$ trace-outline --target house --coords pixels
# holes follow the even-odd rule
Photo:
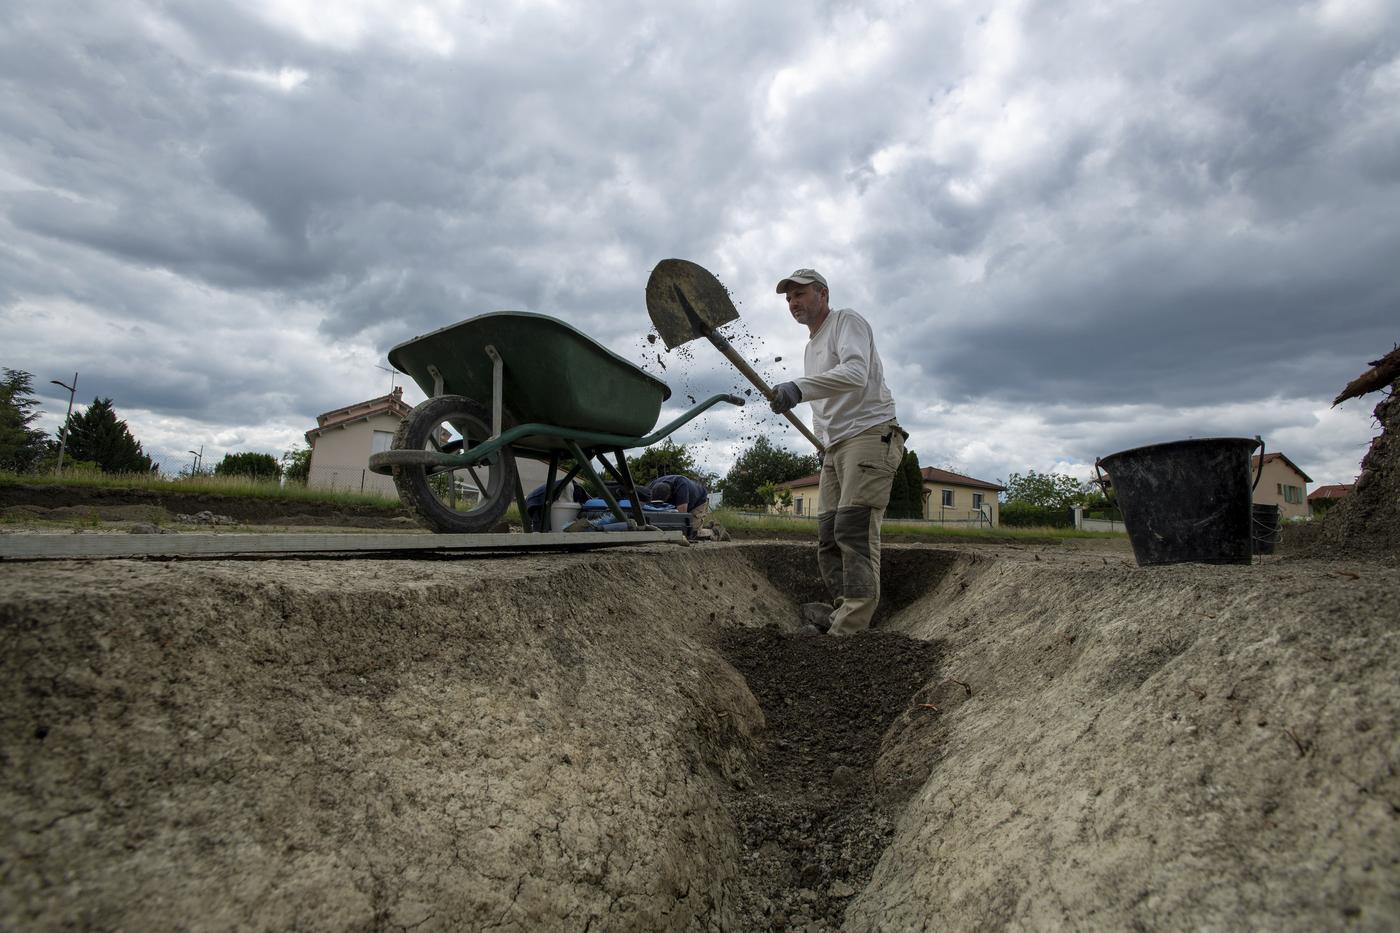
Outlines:
[[[1318,487],[1306,497],[1311,515],[1321,515],[1352,492],[1354,484],[1333,484]]]
[[[1278,505],[1280,509],[1280,518],[1284,520],[1305,518],[1309,515],[1306,485],[1312,481],[1307,475],[1282,453],[1272,452],[1263,454],[1262,471],[1254,491],[1253,503],[1263,505]],[[1261,471],[1260,456],[1251,457],[1251,471]]]
[[[958,524],[962,523],[999,525],[999,509],[998,494],[1006,487],[991,482],[932,467],[921,469],[923,492],[922,517],[926,520]],[[820,512],[819,473],[779,484],[778,489],[788,491],[792,497],[792,504],[770,506],[770,511],[801,516],[815,516]]]
[[[397,498],[397,493],[392,477],[368,471],[368,459],[372,453],[389,450],[400,423],[413,410],[402,398],[403,387],[395,387],[390,394],[323,413],[317,417],[317,426],[304,434],[312,451],[309,467],[308,486],[355,492],[370,492]],[[538,460],[516,459],[517,474],[526,492],[544,483],[548,466]],[[471,498],[477,492],[464,471],[457,471],[457,485],[462,495]]]
[[[388,450],[401,422],[412,409],[402,398],[403,387],[395,387],[390,394],[326,412],[317,416],[317,427],[306,432],[305,437],[311,451],[307,486],[357,492],[373,492],[392,497],[397,496],[392,478],[369,472],[368,459],[372,453]]]
[[[995,483],[932,467],[921,469],[924,491],[924,518],[932,520],[945,521],[957,521],[964,517],[973,520],[985,515],[993,527],[999,526],[1000,509],[998,495],[1007,488]]]

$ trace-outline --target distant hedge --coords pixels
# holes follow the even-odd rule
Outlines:
[[[1018,527],[1042,527],[1065,528],[1073,527],[1073,514],[1071,509],[1035,505],[1021,501],[1007,501],[1000,506],[1000,522],[1003,526]]]

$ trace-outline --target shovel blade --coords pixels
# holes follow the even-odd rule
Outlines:
[[[702,326],[715,329],[740,317],[727,290],[714,275],[696,263],[680,259],[666,259],[658,263],[650,275],[646,289],[646,302],[651,321],[668,350],[705,335]],[[690,315],[678,295],[678,290],[690,307]]]

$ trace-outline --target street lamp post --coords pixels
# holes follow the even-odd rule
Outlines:
[[[202,456],[203,444],[198,451],[192,450],[187,451],[196,457],[192,468],[192,476],[198,475],[202,460]]]
[[[78,381],[78,375],[76,371],[71,385],[58,380],[51,380],[52,383],[69,390],[70,398],[64,424],[60,434],[60,452],[57,465],[57,473],[61,475],[66,447],[66,437],[68,424],[71,419],[71,414]]]

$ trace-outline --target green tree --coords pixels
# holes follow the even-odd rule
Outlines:
[[[690,450],[684,445],[674,444],[669,438],[659,444],[653,445],[637,456],[628,458],[628,468],[637,484],[649,483],[661,476],[677,474],[700,478],[700,471]]]
[[[305,485],[308,481],[311,456],[312,451],[310,447],[295,446],[283,454],[281,460],[282,475],[286,481]]]
[[[906,451],[893,479],[887,515],[892,518],[922,518],[923,494],[923,484],[917,454],[912,451]]]
[[[240,453],[227,453],[214,470],[216,475],[235,476],[243,476],[255,479],[276,479],[281,475],[282,469],[277,459],[269,454],[254,452],[242,452]]]
[[[902,461],[900,465],[895,471],[892,482],[889,502],[886,511],[886,515],[891,518],[903,518],[910,517],[908,505],[909,498],[908,477],[903,468]]]
[[[118,420],[110,398],[95,398],[92,404],[84,411],[72,413],[67,422],[67,455],[75,459],[95,462],[105,473],[124,473],[151,472],[156,469],[150,457],[144,454],[141,444],[133,437],[124,421]]]
[[[716,486],[722,494],[724,506],[738,508],[763,508],[767,504],[759,490],[765,483],[774,485],[817,473],[820,467],[816,455],[800,455],[776,446],[766,437],[759,437],[751,447],[741,453],[725,477]]]
[[[4,377],[0,382],[0,469],[21,473],[34,470],[48,450],[49,446],[45,432],[31,427],[39,415],[37,400],[32,397],[32,375],[27,372],[3,368]]]
[[[1020,502],[1044,508],[1067,509],[1087,495],[1084,484],[1069,475],[1056,473],[1040,473],[1031,469],[1027,474],[1012,473],[1006,483],[1007,488],[1003,496],[1005,502]]]
[[[913,518],[922,518],[924,505],[924,491],[922,474],[917,453],[911,450],[906,450],[901,467],[906,479],[906,517]]]

